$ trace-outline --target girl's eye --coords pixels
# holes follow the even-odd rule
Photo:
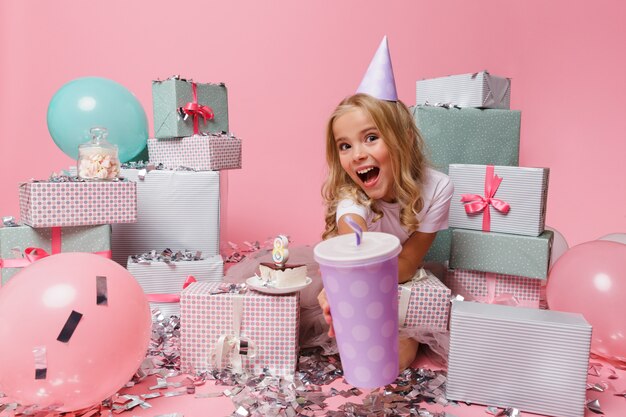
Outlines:
[[[350,148],[350,145],[346,143],[341,143],[338,145],[338,149],[341,151],[344,151]]]
[[[378,139],[379,138],[375,135],[368,135],[367,137],[366,135],[365,142],[372,142]]]

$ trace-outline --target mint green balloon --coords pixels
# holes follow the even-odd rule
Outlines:
[[[78,159],[78,146],[90,140],[89,130],[93,127],[105,127],[108,131],[108,142],[118,145],[120,162],[126,162],[139,155],[146,146],[148,135],[148,126],[146,114],[142,106],[135,96],[121,84],[108,79],[97,77],[85,77],[70,81],[61,87],[54,95],[49,104],[47,114],[47,121],[48,129],[55,143],[64,153],[74,159]]]

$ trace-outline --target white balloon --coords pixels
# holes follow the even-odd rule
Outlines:
[[[568,244],[566,240],[562,234],[557,230],[549,226],[546,226],[545,229],[550,230],[554,233],[554,238],[551,251],[550,262],[550,268],[552,267],[559,257],[565,253],[569,248]]]
[[[612,241],[624,244],[626,244],[626,233],[612,233],[604,236],[598,239],[599,240],[603,240]]]

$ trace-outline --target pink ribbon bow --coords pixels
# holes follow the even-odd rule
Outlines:
[[[176,294],[145,294],[149,302],[177,303],[180,302],[180,293]],[[182,288],[183,290],[188,287],[192,283],[197,281],[194,276],[190,275],[186,279]]]
[[[490,211],[489,206],[491,205],[497,210],[505,214],[509,212],[510,208],[509,204],[501,200],[493,197],[503,179],[494,174],[494,165],[486,165],[485,186],[485,197],[477,194],[462,194],[461,202],[467,203],[464,207],[467,214],[475,214],[483,212],[483,223],[482,227],[483,231],[488,232],[490,231]]]
[[[196,83],[192,82],[192,89],[193,101],[188,103],[183,107],[181,109],[185,114],[193,117],[193,124],[194,134],[199,134],[199,117],[203,118],[205,125],[207,122],[207,120],[212,120],[214,116],[213,110],[209,107],[204,105],[198,104],[197,95],[197,88]]]
[[[485,275],[486,276],[487,296],[486,302],[490,304],[498,304],[512,306],[517,306],[520,304],[519,301],[515,295],[508,293],[503,293],[496,296],[496,286],[497,282],[496,278],[496,274],[487,272]]]

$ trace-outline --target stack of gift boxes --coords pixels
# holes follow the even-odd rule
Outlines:
[[[167,80],[153,82],[153,96],[155,137],[148,139],[149,164],[131,164],[122,168],[122,175],[137,183],[138,209],[137,223],[130,225],[116,225],[113,230],[113,259],[126,265],[142,286],[153,306],[158,308],[165,317],[171,315],[180,316],[181,330],[181,366],[186,370],[198,372],[229,367],[236,372],[261,372],[267,370],[275,375],[286,375],[295,373],[298,351],[299,293],[276,297],[256,292],[243,286],[223,283],[224,269],[220,249],[220,228],[226,191],[225,170],[241,168],[242,141],[229,132],[227,90],[225,84],[199,83],[173,76]],[[159,252],[163,248],[169,248],[165,253]]]
[[[2,286],[23,268],[46,256],[63,252],[89,252],[111,258],[111,224],[135,222],[137,217],[136,184],[126,180],[106,182],[88,182],[65,176],[54,176],[47,180],[33,180],[19,185],[19,203],[22,223],[17,223],[11,216],[3,217],[3,223],[0,229],[0,275]]]
[[[455,188],[451,203],[449,223],[450,229],[440,233],[426,259],[446,264],[447,272],[444,282],[455,295],[462,295],[466,301],[456,301],[452,303],[450,326],[450,345],[447,394],[449,399],[497,406],[516,407],[526,411],[557,416],[580,416],[584,414],[586,380],[591,331],[591,326],[579,315],[538,309],[542,282],[547,281],[553,233],[545,230],[545,220],[549,169],[519,167],[520,112],[510,110],[510,80],[484,72],[417,81],[417,104],[413,109],[415,120],[424,138],[435,168],[448,173]]]

